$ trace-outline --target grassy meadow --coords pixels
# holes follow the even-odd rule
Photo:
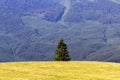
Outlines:
[[[115,63],[99,62],[89,62],[83,61],[79,62],[75,61],[77,62],[21,62],[5,63],[0,63],[0,80],[120,80],[120,65],[119,63]]]

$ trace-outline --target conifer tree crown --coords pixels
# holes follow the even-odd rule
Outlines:
[[[55,52],[54,59],[56,61],[67,61],[71,60],[70,56],[69,55],[69,51],[67,49],[67,45],[65,44],[63,39],[61,38],[58,43],[57,48]]]

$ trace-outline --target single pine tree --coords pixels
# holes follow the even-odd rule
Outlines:
[[[57,48],[55,52],[54,59],[56,61],[70,61],[71,59],[69,55],[69,51],[67,49],[67,45],[65,44],[63,39],[60,39],[58,43]]]

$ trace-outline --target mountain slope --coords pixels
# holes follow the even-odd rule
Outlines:
[[[0,61],[23,61],[44,60],[52,60],[52,59],[57,42],[61,37],[64,38],[68,46],[72,59],[73,60],[90,60],[111,61],[120,62],[119,57],[116,58],[116,56],[120,56],[119,52],[120,42],[120,33],[119,29],[120,23],[120,5],[118,1],[116,0],[62,0],[11,0],[0,0]]]

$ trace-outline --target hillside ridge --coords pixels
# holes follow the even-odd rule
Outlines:
[[[55,48],[57,43],[60,38],[64,38],[65,41],[68,46],[68,47],[72,60],[90,60],[101,61],[120,62],[120,53],[119,55],[120,49],[120,26],[120,4],[118,4],[118,0],[11,0],[0,0],[0,62],[15,61],[45,61],[52,60]]]

